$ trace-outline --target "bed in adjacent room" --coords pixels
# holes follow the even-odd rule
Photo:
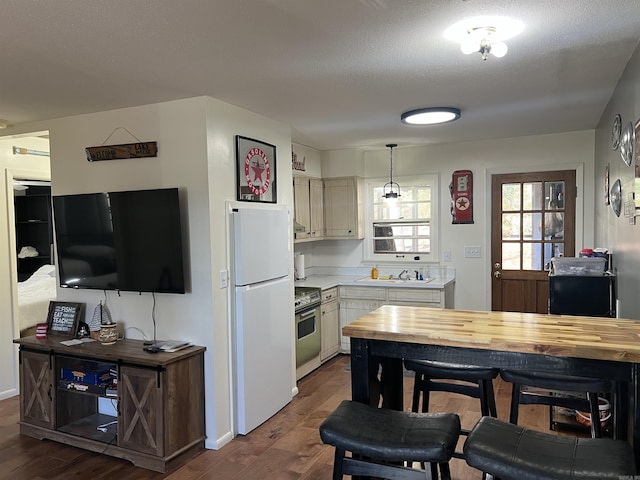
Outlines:
[[[37,324],[46,321],[48,313],[49,302],[56,299],[56,274],[54,265],[43,265],[30,276],[27,280],[18,283],[18,309],[20,336],[23,337],[35,334],[35,328]]]

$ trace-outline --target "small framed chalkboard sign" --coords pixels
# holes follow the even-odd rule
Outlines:
[[[51,301],[49,305],[47,321],[47,331],[48,335],[56,335],[70,337],[72,338],[76,336],[81,315],[84,309],[84,303],[75,303]]]

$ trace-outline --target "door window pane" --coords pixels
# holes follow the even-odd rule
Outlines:
[[[520,239],[520,214],[502,214],[502,240],[516,240]]]
[[[521,186],[518,182],[514,184],[502,184],[502,211],[509,211],[520,210],[521,200]]]
[[[542,255],[542,243],[523,243],[523,265],[522,270],[535,270],[539,271],[542,270],[542,264],[543,260]]]
[[[523,183],[523,210],[541,210],[543,202],[542,187],[542,182],[534,182],[532,183]]]
[[[520,243],[502,243],[502,266],[503,270],[520,270]]]
[[[553,210],[558,209],[564,209],[564,197],[565,189],[564,182],[545,182],[545,188],[547,209]]]
[[[545,214],[544,237],[547,239],[560,239],[564,238],[564,212],[546,212]]]
[[[538,240],[542,240],[542,234],[541,223],[542,213],[524,213],[523,216],[523,235],[524,239]]]

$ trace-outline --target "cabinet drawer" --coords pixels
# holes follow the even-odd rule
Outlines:
[[[330,288],[325,290],[322,290],[321,294],[321,298],[322,304],[324,304],[328,302],[333,302],[337,301],[338,297],[338,290],[335,286],[334,288]]]
[[[437,289],[409,288],[389,288],[388,297],[390,302],[397,301],[411,302],[428,303],[434,303],[440,305],[441,301],[441,291]]]
[[[383,301],[387,299],[387,289],[378,287],[348,287],[340,287],[340,299],[346,299],[350,298],[354,299],[375,300],[383,300]]]

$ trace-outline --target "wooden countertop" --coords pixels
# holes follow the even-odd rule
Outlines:
[[[527,353],[545,354],[557,356],[640,363],[640,320],[577,316],[506,312],[478,311],[385,305],[367,314],[342,329],[344,336],[366,339],[470,348]]]

